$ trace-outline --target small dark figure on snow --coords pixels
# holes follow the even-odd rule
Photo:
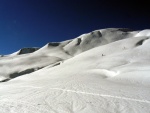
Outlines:
[[[103,53],[102,56],[105,56]]]

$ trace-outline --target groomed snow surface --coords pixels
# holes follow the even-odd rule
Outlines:
[[[24,48],[10,55],[5,55],[0,57],[0,113],[150,113],[150,37],[150,30],[137,31],[133,31],[129,29],[115,28],[108,28],[94,31],[90,33],[84,34],[76,38],[61,42],[55,42],[46,44],[43,48]]]

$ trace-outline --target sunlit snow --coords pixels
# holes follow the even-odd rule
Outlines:
[[[84,34],[76,38],[61,42],[57,42],[49,43],[42,47],[37,49],[27,48],[28,50],[23,49],[25,53],[19,54],[21,50],[6,56],[0,56],[0,113],[150,113],[150,89],[149,91],[150,84],[150,30],[136,31],[131,31],[130,29],[112,28],[107,29],[103,29]]]

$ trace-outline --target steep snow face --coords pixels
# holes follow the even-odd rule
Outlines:
[[[46,44],[44,47],[40,48],[24,48],[10,55],[3,57],[0,58],[0,66],[1,64],[0,71],[0,81],[3,81],[8,80],[15,77],[33,72],[46,66],[59,61],[63,61],[83,52],[98,46],[104,45],[115,41],[127,38],[132,37],[137,33],[133,32],[129,31],[131,30],[125,29],[110,28],[108,29],[97,30],[86,34],[84,34],[74,39],[61,42],[55,42]],[[2,71],[4,70],[9,70],[7,71]],[[30,66],[26,66],[29,65],[30,63]],[[8,68],[12,67],[11,68],[11,69]]]
[[[132,32],[131,30],[127,29],[107,28],[109,29],[106,29],[96,30],[90,33],[84,34],[78,37],[65,46],[64,45],[64,50],[68,52],[70,54],[74,56],[74,55],[79,54],[83,52],[98,46],[104,45],[115,41],[127,38],[132,37],[136,34],[138,33],[136,32]]]
[[[32,113],[36,112],[37,113],[150,113],[150,96],[149,98],[150,91],[149,89],[150,85],[150,46],[150,38],[147,34],[147,32],[141,36],[136,36],[140,31],[131,31],[127,29],[118,29],[110,28],[108,29],[97,30],[87,34],[82,35],[74,39],[58,43],[50,43],[33,53],[21,55],[4,57],[0,59],[1,66],[2,65],[14,67],[18,66],[18,69],[12,68],[12,72],[23,68],[30,69],[43,65],[43,68],[39,69],[35,68],[34,71],[12,79],[6,82],[0,84],[0,113],[19,113],[23,112]],[[7,76],[1,76],[1,79],[7,78]],[[10,60],[13,58],[17,60],[14,61]],[[7,71],[10,70],[7,66]],[[87,45],[85,41],[89,42]],[[35,59],[35,61],[31,60]]]

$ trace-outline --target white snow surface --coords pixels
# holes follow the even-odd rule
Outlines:
[[[6,56],[0,57],[0,113],[150,113],[150,64],[150,30],[136,31],[131,31],[130,29],[114,28],[108,28],[106,29],[96,30],[90,33],[84,34],[74,39],[61,42],[57,42],[49,43],[43,47],[33,52],[28,52],[23,54],[19,54],[14,53]]]

